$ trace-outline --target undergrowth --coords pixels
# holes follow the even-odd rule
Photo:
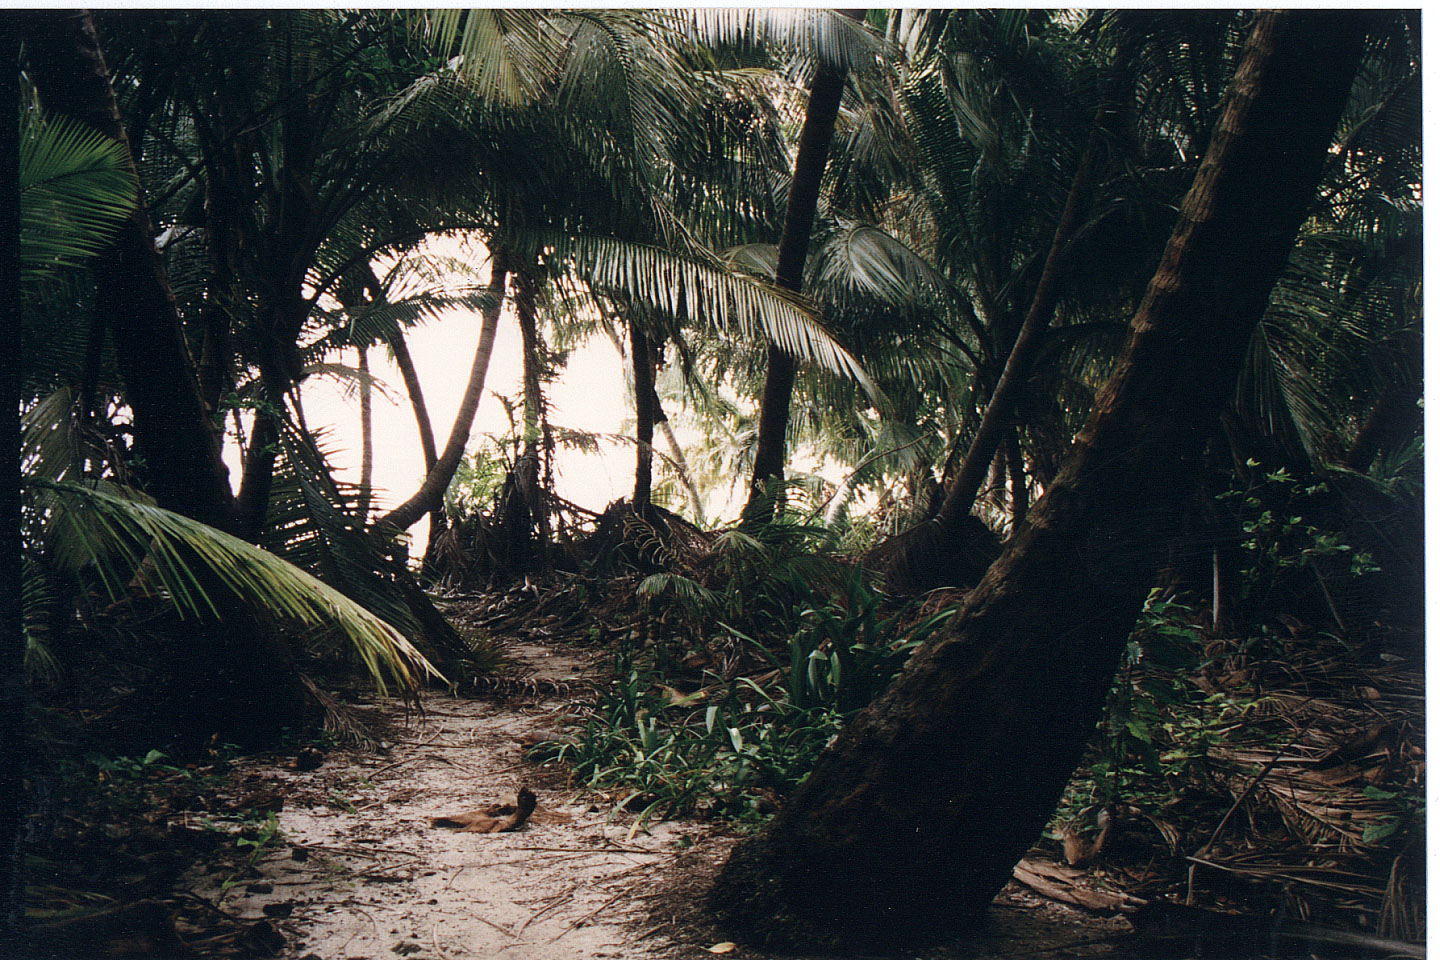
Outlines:
[[[730,531],[718,538],[709,554],[683,571],[651,575],[637,589],[660,637],[641,649],[622,647],[617,654],[616,677],[572,737],[538,746],[538,754],[570,763],[573,782],[618,795],[616,807],[640,813],[637,824],[678,815],[716,815],[755,823],[767,818],[808,773],[820,753],[850,717],[883,690],[914,649],[954,611],[920,618],[913,603],[888,613],[869,573],[828,553],[814,530],[800,525],[778,524],[763,532]],[[696,676],[685,664],[705,663]]]

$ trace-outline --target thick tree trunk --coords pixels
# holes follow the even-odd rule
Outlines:
[[[1167,248],[1134,321],[1125,353],[1053,484],[1032,509],[1028,521],[943,633],[918,650],[891,688],[846,728],[767,830],[737,846],[711,897],[736,934],[797,948],[842,940],[848,948],[951,931],[980,915],[1049,818],[1095,727],[1119,654],[1147,593],[1186,492],[1202,465],[1203,445],[1230,399],[1246,345],[1308,209],[1365,40],[1363,14],[1261,13],[1240,58],[1228,101]]]
[[[798,292],[802,286],[804,266],[830,144],[846,79],[843,71],[823,63],[816,66],[799,141],[779,247],[775,281],[779,287]],[[768,522],[773,516],[776,505],[774,485],[783,478],[786,455],[786,439],[796,367],[795,358],[772,343],[767,350],[767,372],[761,398],[754,464],[749,494],[742,515],[747,522]],[[864,10],[843,10],[844,15],[863,18]]]
[[[632,503],[636,510],[643,510],[651,504],[654,429],[655,423],[654,383],[654,366],[648,338],[637,323],[630,322],[630,335],[634,400],[636,412],[636,469]]]
[[[102,295],[98,302],[110,330],[125,388],[125,398],[133,412],[137,449],[144,461],[147,486],[161,505],[223,529],[234,529],[235,511],[218,430],[207,415],[164,266],[155,248],[153,227],[143,202],[138,203],[109,248],[93,262],[93,273]],[[133,169],[129,141],[110,85],[109,74],[88,12],[37,11],[21,19],[30,74],[47,111],[77,119],[125,145]]]
[[[408,529],[423,516],[443,504],[444,495],[464,454],[465,447],[483,391],[503,301],[508,266],[503,251],[492,251],[492,271],[489,291],[494,300],[483,314],[482,325],[466,389],[445,447],[415,494],[377,522],[402,530]]]
[[[11,467],[5,470],[0,486],[0,515],[6,518],[0,537],[0,574],[10,586],[0,599],[0,717],[0,743],[7,744],[7,762],[0,764],[0,948],[9,946],[19,953],[19,929],[23,919],[23,871],[19,843],[29,799],[25,785],[28,734],[25,722],[26,681],[23,667],[25,646],[21,582],[23,575],[21,527],[18,521],[21,510],[20,473],[16,467],[20,454],[21,359],[20,252],[13,225],[0,258],[0,288],[10,292],[0,303],[0,328],[8,331],[8,347],[0,353],[0,408],[6,411],[0,421],[0,450],[10,450]],[[0,134],[0,157],[6,158],[0,176],[0,224],[19,224],[18,125],[14,115],[9,115]],[[21,19],[33,13],[0,12],[0,49],[4,50],[0,102],[19,104],[18,86]]]

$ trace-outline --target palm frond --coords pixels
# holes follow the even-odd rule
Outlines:
[[[80,265],[106,248],[119,223],[135,208],[137,187],[124,146],[69,118],[53,118],[40,122],[31,111],[22,114],[19,150],[20,238],[22,281],[29,285],[54,268]]]
[[[607,237],[582,237],[574,247],[574,263],[580,276],[605,294],[638,301],[651,309],[709,324],[717,330],[737,329],[746,337],[762,336],[799,359],[817,365],[859,383],[878,402],[880,393],[858,360],[826,330],[803,300],[720,262],[705,263],[656,246]]]
[[[875,72],[896,61],[898,51],[860,22],[833,10],[785,8],[736,8],[702,9],[682,12],[694,41],[708,47],[763,51],[800,59],[795,71],[801,77],[806,76],[816,63],[851,73]]]
[[[22,482],[30,510],[43,518],[44,537],[51,547],[54,560],[68,570],[92,569],[112,597],[119,598],[136,589],[167,599],[183,617],[214,615],[217,606],[204,584],[216,581],[245,603],[297,626],[340,630],[383,692],[391,682],[408,691],[424,677],[441,678],[438,672],[401,632],[331,587],[257,546],[194,520],[137,499],[71,483],[27,479]]]
[[[508,106],[517,106],[536,102],[553,76],[554,66],[560,60],[558,36],[550,22],[551,16],[538,10],[471,9],[433,9],[417,14],[421,35],[445,56],[454,56],[450,63],[484,99]]]

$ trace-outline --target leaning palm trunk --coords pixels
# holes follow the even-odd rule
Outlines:
[[[357,509],[357,514],[362,524],[368,523],[371,504],[374,461],[374,447],[372,401],[372,384],[367,345],[357,345],[358,360],[361,442],[361,465]]]
[[[445,447],[415,494],[376,522],[400,530],[406,530],[425,515],[441,506],[446,491],[462,458],[482,395],[499,321],[508,269],[504,251],[497,250],[492,252],[492,271],[489,289],[493,299],[483,314],[482,325],[466,389]]]
[[[1122,648],[1144,601],[1209,437],[1232,395],[1246,347],[1310,204],[1364,43],[1364,14],[1261,13],[1241,54],[1224,111],[1156,273],[1133,321],[1126,351],[1054,482],[1031,510],[1028,521],[943,632],[917,651],[890,689],[848,725],[768,829],[738,846],[719,878],[711,901],[741,936],[797,947],[842,940],[846,947],[934,935],[971,923],[983,912],[1051,815],[1094,730]]]
[[[138,201],[130,217],[123,223],[112,245],[93,263],[93,276],[104,295],[97,303],[109,328],[125,389],[125,398],[133,412],[137,448],[146,463],[146,485],[162,505],[222,529],[233,529],[236,513],[218,431],[208,418],[165,268],[155,249],[153,224],[143,203]],[[21,19],[29,71],[46,111],[77,119],[123,144],[133,173],[134,161],[90,15],[84,11],[45,11]]]
[[[974,581],[954,583],[958,569],[974,569],[974,564],[957,563],[950,554],[967,548],[967,531],[978,527],[969,517],[986,477],[1007,435],[1012,440],[1014,453],[996,465],[1012,474],[1012,490],[1023,490],[1023,458],[1019,458],[1013,413],[1059,303],[1061,288],[1059,269],[1079,226],[1103,146],[1105,128],[1114,104],[1102,102],[1081,156],[1030,305],[979,424],[936,515],[873,551],[869,559],[886,568],[888,587],[897,592],[919,592],[941,586],[970,586]],[[1121,77],[1127,54],[1122,51],[1112,73]],[[1109,93],[1117,94],[1118,81],[1112,78]],[[1017,528],[1025,510],[1022,506],[1013,526]],[[1021,470],[1016,487],[1016,466]]]
[[[422,458],[427,476],[434,469],[438,458],[435,443],[433,429],[416,368],[403,332],[398,332],[386,342],[401,373],[416,422],[422,451]],[[426,564],[433,563],[433,549],[447,525],[442,495],[442,503],[430,512],[430,523],[427,541]]]

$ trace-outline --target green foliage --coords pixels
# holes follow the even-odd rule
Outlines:
[[[452,519],[477,515],[491,506],[502,489],[508,470],[503,452],[490,450],[482,447],[467,454],[459,464],[444,497],[446,513]]]
[[[798,615],[777,641],[766,642],[731,628],[726,629],[774,669],[730,679],[707,673],[704,687],[686,695],[667,685],[668,678],[654,667],[622,658],[615,680],[572,740],[541,745],[542,754],[572,764],[573,778],[594,789],[620,792],[616,806],[640,812],[640,821],[693,812],[756,821],[773,812],[776,797],[794,789],[810,771],[817,757],[850,717],[881,692],[908,657],[953,611],[946,611],[910,624],[910,608],[882,618],[881,599],[858,566],[832,592],[811,588],[805,602],[794,604]],[[731,558],[733,572],[748,576],[758,541],[750,537],[739,555]],[[687,602],[677,590],[676,602]],[[717,602],[708,596],[697,603]]]
[[[1217,740],[1223,722],[1233,721],[1236,709],[1247,709],[1224,694],[1206,695],[1188,681],[1209,663],[1193,609],[1153,591],[1127,644],[1108,700],[1097,749],[1087,768],[1090,791],[1084,802],[1109,805],[1120,799],[1153,809],[1179,796],[1185,788],[1206,779],[1208,750]]]
[[[117,227],[136,205],[136,183],[123,146],[71,119],[59,118],[41,122],[34,110],[22,111],[19,144],[20,241],[22,281],[28,288],[53,275],[57,269],[81,266],[107,246]]]
[[[1330,585],[1350,582],[1380,571],[1371,554],[1353,547],[1342,530],[1334,494],[1324,482],[1303,484],[1282,468],[1266,474],[1243,490],[1233,490],[1220,495],[1219,501],[1231,504],[1241,524],[1244,561],[1241,570],[1239,617],[1261,631],[1267,630],[1277,610],[1302,591],[1317,587],[1337,625],[1344,625]]]
[[[245,602],[297,627],[340,631],[382,691],[389,680],[408,690],[424,677],[439,674],[399,631],[343,594],[270,553],[223,532],[126,494],[122,487],[112,491],[29,478],[24,485],[27,547],[48,571],[75,581],[90,580],[115,601],[137,594],[163,598],[185,617],[213,615],[216,608],[212,590],[226,589]]]

